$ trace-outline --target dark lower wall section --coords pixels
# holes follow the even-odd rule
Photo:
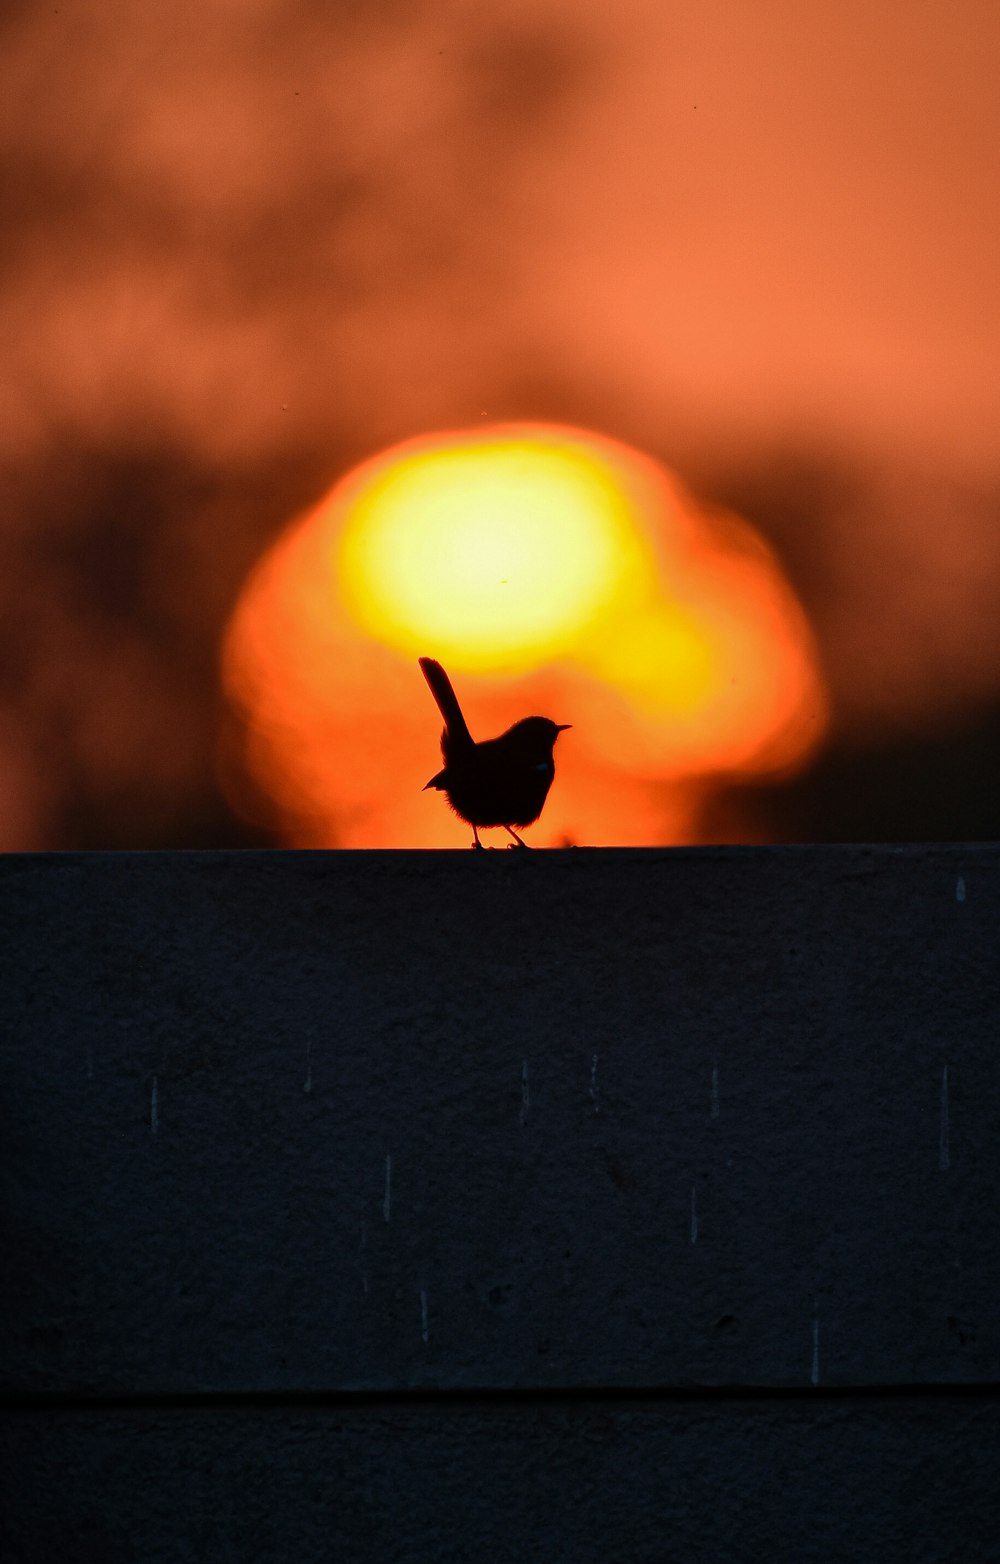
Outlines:
[[[340,1559],[443,1564],[523,1564],[530,1561],[728,1564],[732,1561],[912,1564],[997,1557],[1000,1408],[944,1396],[929,1404],[897,1399],[853,1405],[773,1402],[476,1406],[191,1410],[32,1414],[2,1426],[17,1509],[5,1506],[5,1558],[31,1564],[206,1564],[246,1564],[279,1559],[314,1564]]]

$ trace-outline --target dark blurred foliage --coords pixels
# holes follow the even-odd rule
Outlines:
[[[4,489],[16,508],[18,528],[0,534],[0,620],[2,731],[8,749],[3,847],[143,848],[241,845],[275,840],[271,832],[235,817],[218,785],[219,748],[232,740],[232,720],[219,693],[218,660],[221,631],[245,576],[268,539],[321,485],[303,456],[236,471],[193,460],[191,454],[145,444],[113,452],[88,448],[66,433],[42,467],[3,474]]]
[[[835,741],[804,776],[767,789],[740,790],[728,801],[751,821],[758,839],[776,841],[902,842],[907,841],[988,841],[1000,838],[1000,706],[993,706],[955,730],[930,736],[892,737],[862,749]]]
[[[899,486],[866,468],[796,450],[728,472],[702,475],[715,496],[750,518],[776,549],[814,627],[833,702],[833,730],[822,752],[802,774],[764,786],[723,789],[708,800],[700,826],[706,839],[817,842],[985,841],[1000,838],[1000,702],[992,697],[995,670],[1000,669],[1000,614],[991,611],[1000,578],[996,566],[1000,527],[1000,494],[922,479]],[[927,510],[947,552],[950,540],[960,561],[970,548],[965,530],[949,538],[949,524],[956,505],[970,532],[990,539],[982,554],[981,605],[963,612],[971,597],[942,571],[940,580],[916,588],[912,573],[920,564],[919,510]],[[901,605],[927,596],[945,620],[952,592],[957,634],[950,636],[929,611],[923,635],[908,622],[895,642],[910,679],[904,696],[900,668],[891,654],[893,622]],[[878,539],[880,503],[892,524],[888,536],[912,542],[887,565]],[[931,690],[938,669],[941,687],[936,701]],[[906,526],[908,499],[911,504],[912,533]]]

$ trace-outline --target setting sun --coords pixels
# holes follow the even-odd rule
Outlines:
[[[349,846],[460,845],[454,822],[419,794],[429,766],[434,769],[439,722],[415,664],[421,653],[440,658],[458,678],[473,735],[485,739],[532,711],[572,724],[556,786],[532,840],[651,844],[684,839],[692,829],[696,799],[712,777],[764,776],[800,766],[826,729],[826,703],[807,622],[771,551],[740,517],[699,506],[657,462],[617,442],[579,430],[527,424],[436,434],[407,442],[363,463],[278,541],[248,581],[231,621],[225,649],[225,683],[246,717],[248,768],[276,803],[291,841]]]
[[[457,666],[483,670],[524,668],[567,651],[612,606],[637,597],[649,562],[612,464],[594,443],[514,434],[459,443],[452,437],[421,441],[367,464],[344,491],[346,521],[340,547],[342,589],[350,610],[370,632],[416,654],[430,645]]]

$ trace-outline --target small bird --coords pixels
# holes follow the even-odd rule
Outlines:
[[[425,790],[432,788],[444,791],[453,810],[474,829],[474,847],[481,850],[478,828],[503,827],[518,846],[527,847],[513,827],[529,825],[539,817],[554,776],[553,749],[558,734],[571,726],[537,716],[525,717],[497,738],[479,743],[474,742],[447,673],[437,661],[423,656],[418,662],[445,723],[440,743],[445,766],[425,784]]]

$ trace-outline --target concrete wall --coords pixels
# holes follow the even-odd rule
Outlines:
[[[633,851],[57,856],[0,859],[0,1090],[6,1185],[2,1327],[3,1433],[16,1501],[5,1512],[7,1556],[19,1559],[776,1559],[987,1557],[1000,1530],[1000,1066],[1000,848],[850,848]]]

